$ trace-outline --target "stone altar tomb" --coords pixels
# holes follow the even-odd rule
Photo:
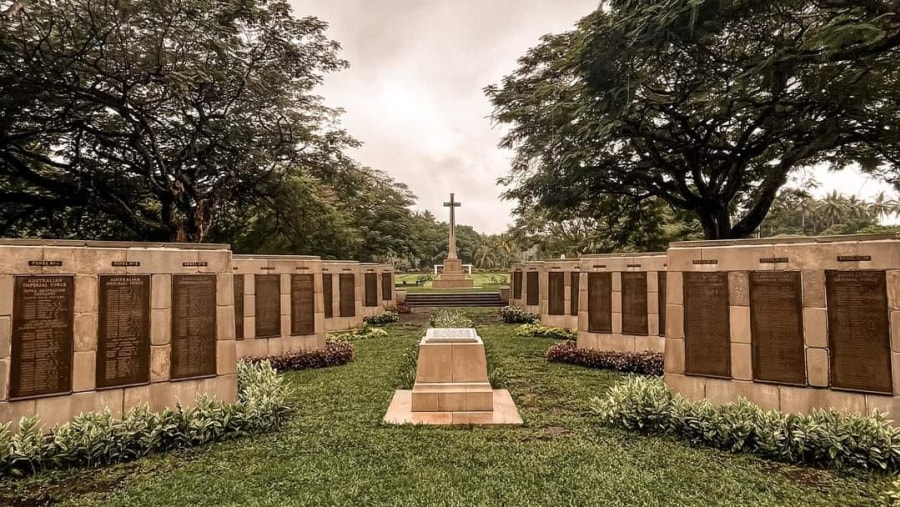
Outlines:
[[[412,390],[397,390],[384,419],[389,424],[403,424],[407,423],[443,425],[459,424],[496,425],[522,425],[522,420],[508,391],[492,389],[489,382],[483,341],[472,328],[429,328],[419,345],[416,381]]]

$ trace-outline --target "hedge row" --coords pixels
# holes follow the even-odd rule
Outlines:
[[[663,374],[663,354],[650,352],[631,353],[585,349],[578,349],[575,342],[567,341],[553,344],[546,353],[547,360],[551,362],[567,363],[592,368],[609,369],[626,372],[660,376]]]
[[[321,368],[343,365],[353,361],[355,357],[355,350],[352,344],[344,340],[328,339],[324,348],[253,360],[257,362],[268,362],[277,372]]]

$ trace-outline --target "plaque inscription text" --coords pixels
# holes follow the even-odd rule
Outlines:
[[[729,293],[727,272],[685,272],[683,285],[685,346],[685,372],[691,374],[731,378],[729,311],[728,301]]]
[[[749,275],[750,301],[750,319],[752,343],[752,367],[754,380],[795,384],[806,384],[805,350],[803,334],[801,273],[797,271],[751,271]]]
[[[10,374],[10,395],[11,399],[66,393],[71,391],[74,305],[74,276],[16,276],[14,284]]]
[[[600,273],[588,273],[588,331],[594,333],[612,333],[612,281],[610,272],[602,272]]]
[[[100,275],[99,280],[99,306],[98,349],[96,360],[96,388],[104,388],[149,383],[150,377],[150,278],[146,275]]]
[[[171,379],[177,379],[210,376],[216,375],[216,275],[173,275],[172,286],[172,334],[171,357]]]

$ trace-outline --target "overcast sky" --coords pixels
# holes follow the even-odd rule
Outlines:
[[[512,203],[500,200],[502,189],[495,182],[508,171],[510,154],[496,148],[502,132],[488,120],[491,108],[481,89],[515,70],[516,61],[546,33],[566,31],[600,4],[597,0],[291,0],[297,16],[313,15],[329,23],[328,35],[343,45],[342,57],[350,62],[350,69],[329,76],[320,92],[330,106],[346,109],[341,124],[364,145],[351,154],[362,163],[385,171],[409,186],[419,199],[416,208],[432,210],[440,219],[447,219],[442,203],[454,191],[463,205],[457,212],[458,223],[473,225],[479,232],[502,233],[511,222]],[[813,174],[823,184],[818,192],[823,194],[833,189],[867,198],[883,187],[857,174],[828,174],[821,169]]]

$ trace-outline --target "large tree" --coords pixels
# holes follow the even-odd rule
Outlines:
[[[235,207],[270,195],[284,181],[298,187],[305,175],[318,175],[351,139],[331,127],[335,112],[325,107],[312,91],[325,74],[346,65],[335,55],[339,46],[324,35],[326,24],[315,18],[295,18],[286,0],[20,0],[14,3],[0,1],[0,150],[0,235],[27,235],[83,226],[77,237],[130,237],[153,240],[204,241],[225,205]]]
[[[900,15],[895,2],[876,0],[607,0],[571,32],[547,36],[520,61],[517,71],[486,91],[495,106],[494,118],[510,127],[501,145],[516,150],[505,196],[519,200],[521,210],[534,206],[571,211],[586,202],[609,200],[637,203],[654,198],[697,215],[707,239],[747,237],[758,228],[791,172],[803,166],[826,162],[836,169],[857,162],[864,169],[894,179],[900,156]]]

